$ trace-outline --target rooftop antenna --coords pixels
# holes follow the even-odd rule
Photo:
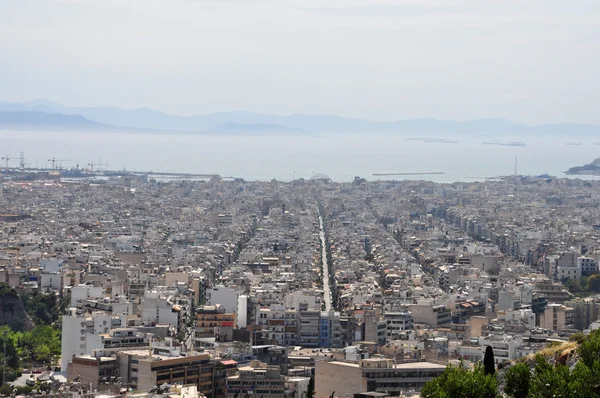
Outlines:
[[[518,165],[517,160],[518,160],[517,156],[515,156],[514,171],[514,175],[516,176],[518,175],[517,170],[517,163]]]

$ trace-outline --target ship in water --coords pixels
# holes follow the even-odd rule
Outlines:
[[[482,144],[487,145],[494,145],[509,146],[513,146],[522,147],[526,146],[526,143],[522,141],[511,141],[507,142],[493,141],[483,141]]]
[[[406,138],[406,140],[417,140],[422,141],[426,143],[439,143],[452,144],[456,144],[460,142],[458,140],[450,139],[439,138],[425,137],[421,138],[415,137],[408,137],[410,138]]]
[[[583,144],[580,142],[567,142],[566,145],[571,146],[580,146]]]
[[[509,146],[522,147],[526,146],[526,143],[522,141],[510,141],[505,143],[501,143],[498,145]]]

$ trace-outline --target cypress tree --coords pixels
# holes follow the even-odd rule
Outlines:
[[[484,373],[487,375],[491,375],[495,374],[495,366],[494,355],[492,347],[488,345],[486,349],[483,362],[484,366]]]
[[[312,376],[309,381],[306,394],[306,398],[314,398],[315,394],[315,383],[314,376]]]

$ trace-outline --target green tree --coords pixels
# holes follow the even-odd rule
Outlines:
[[[591,368],[587,366],[582,362],[577,363],[571,372],[570,379],[570,388],[574,397],[579,397],[596,398],[600,397],[600,361],[595,361]]]
[[[18,358],[17,345],[15,339],[15,332],[13,332],[9,326],[5,325],[5,326],[0,327],[0,355],[4,355],[4,347],[6,343],[6,365],[13,368],[18,368]]]
[[[600,292],[600,274],[594,274],[588,278],[587,287],[588,290],[594,292]]]
[[[585,365],[591,368],[596,360],[600,360],[600,330],[594,330],[584,342],[582,342],[578,349],[579,356]]]
[[[569,337],[569,341],[579,343],[577,344],[582,344],[586,339],[586,337],[584,333],[582,332],[577,332],[570,336]]]
[[[494,375],[495,371],[495,364],[494,355],[492,347],[488,345],[486,348],[483,361],[484,369],[486,375]]]
[[[570,389],[568,380],[570,375],[569,368],[564,365],[553,366],[549,364],[545,357],[538,354],[536,357],[536,363],[534,369],[534,376],[530,388],[529,398],[547,398],[549,397],[574,398]]]
[[[429,382],[425,385],[421,393],[421,397],[426,398],[495,398],[500,397],[497,391],[498,387],[495,375],[486,375],[481,365],[476,365],[474,371],[467,370],[463,366],[455,367],[448,366],[443,374]]]
[[[526,398],[529,394],[531,379],[531,371],[528,365],[524,363],[517,363],[509,368],[504,376],[505,382],[504,392],[509,396],[513,398]]]
[[[579,280],[575,279],[568,278],[563,282],[569,291],[573,293],[579,293],[583,291],[583,288]]]

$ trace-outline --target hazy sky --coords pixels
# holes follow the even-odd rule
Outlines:
[[[177,114],[209,113],[214,111],[241,110],[276,113],[324,113],[375,119],[401,119],[419,117],[462,119],[501,116],[529,124],[559,121],[600,123],[600,0],[336,0],[266,0],[260,1],[224,0],[0,0],[0,100],[15,101],[45,98],[73,106],[114,105],[124,107],[150,107]]]

